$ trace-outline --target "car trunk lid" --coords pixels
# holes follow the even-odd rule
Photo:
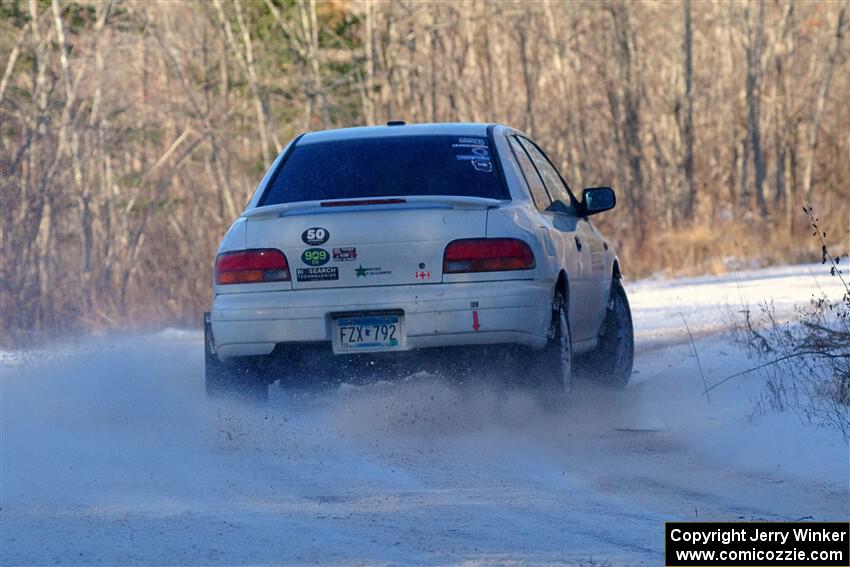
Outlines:
[[[498,205],[501,201],[487,198],[439,196],[408,196],[403,198],[388,197],[379,199],[318,201],[281,204],[258,208],[247,211],[247,248],[278,248],[286,254],[292,275],[292,287],[298,289],[401,285],[439,283],[442,279],[442,263],[445,247],[452,240],[467,238],[482,238],[486,236],[487,208]]]

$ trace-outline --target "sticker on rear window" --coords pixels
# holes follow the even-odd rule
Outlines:
[[[473,168],[477,171],[489,173],[493,171],[493,164],[490,160],[478,159],[471,161]]]
[[[298,281],[306,282],[317,281],[331,281],[339,279],[337,267],[319,267],[315,268],[298,268],[296,271],[296,276]]]
[[[476,172],[492,173],[494,169],[490,154],[490,150],[486,145],[485,140],[477,138],[466,138],[460,137],[457,143],[452,144],[452,147],[464,153],[456,154],[456,159],[460,161],[468,161]]]

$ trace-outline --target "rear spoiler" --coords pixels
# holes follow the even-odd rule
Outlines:
[[[432,206],[456,209],[487,209],[502,205],[510,201],[481,197],[429,195],[413,195],[409,196],[352,199],[340,199],[305,201],[289,203],[283,203],[258,207],[246,210],[241,214],[241,218],[252,219],[263,219],[283,216],[289,213],[304,214],[327,212],[329,207],[344,209],[367,207],[402,208],[412,205],[416,208]]]

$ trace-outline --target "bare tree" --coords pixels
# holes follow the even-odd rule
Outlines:
[[[807,258],[809,246],[791,246],[789,238],[808,228],[795,201],[809,198],[821,211],[825,231],[846,228],[850,115],[850,75],[847,56],[848,2],[798,3],[791,1],[685,2],[680,12],[665,5],[608,0],[604,3],[458,2],[318,2],[314,0],[197,3],[32,1],[5,3],[0,19],[0,315],[2,341],[28,340],[43,333],[169,320],[194,322],[209,300],[208,284],[215,245],[287,138],[303,130],[405,119],[409,121],[475,120],[504,122],[525,128],[545,148],[575,190],[583,184],[615,185],[623,206],[597,220],[619,247],[625,265],[634,275],[664,269],[722,269],[727,257],[789,262]],[[761,215],[745,214],[755,203]]]
[[[690,221],[693,217],[696,198],[696,188],[694,182],[694,149],[693,110],[693,38],[691,8],[691,0],[684,0],[683,5],[683,30],[684,74],[685,86],[684,115],[682,123],[682,136],[684,143],[683,171],[685,183],[685,196],[684,218]]]
[[[761,145],[761,114],[760,109],[762,73],[762,55],[764,38],[764,0],[758,0],[758,13],[753,24],[749,5],[746,10],[748,41],[746,50],[747,58],[746,85],[747,113],[747,128],[748,142],[751,147],[755,169],[755,192],[757,207],[762,216],[767,216],[767,207],[764,192],[764,182],[766,175],[765,163]],[[749,204],[747,199],[741,204],[745,209]]]
[[[804,198],[807,203],[811,202],[812,192],[812,180],[822,120],[824,112],[826,97],[829,91],[835,68],[846,61],[846,48],[848,27],[847,8],[846,2],[838,12],[835,25],[834,40],[825,62],[822,76],[817,89],[814,105],[814,112],[809,130],[808,137],[807,159],[803,176],[803,192]]]

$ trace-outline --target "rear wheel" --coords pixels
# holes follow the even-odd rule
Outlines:
[[[615,279],[612,284],[606,316],[601,328],[598,346],[587,358],[588,372],[595,381],[608,387],[619,389],[626,387],[632,373],[634,354],[634,340],[632,320],[628,299],[620,281]]]
[[[263,366],[255,357],[238,357],[225,363],[221,361],[215,353],[209,318],[205,317],[204,329],[205,333],[205,381],[207,398],[234,398],[249,401],[264,401],[268,399],[268,384]]]
[[[571,390],[573,374],[573,360],[571,339],[566,300],[561,292],[557,292],[552,302],[552,316],[549,331],[549,341],[543,349],[532,353],[533,358],[532,365],[535,375],[539,378],[548,402],[560,403]]]

